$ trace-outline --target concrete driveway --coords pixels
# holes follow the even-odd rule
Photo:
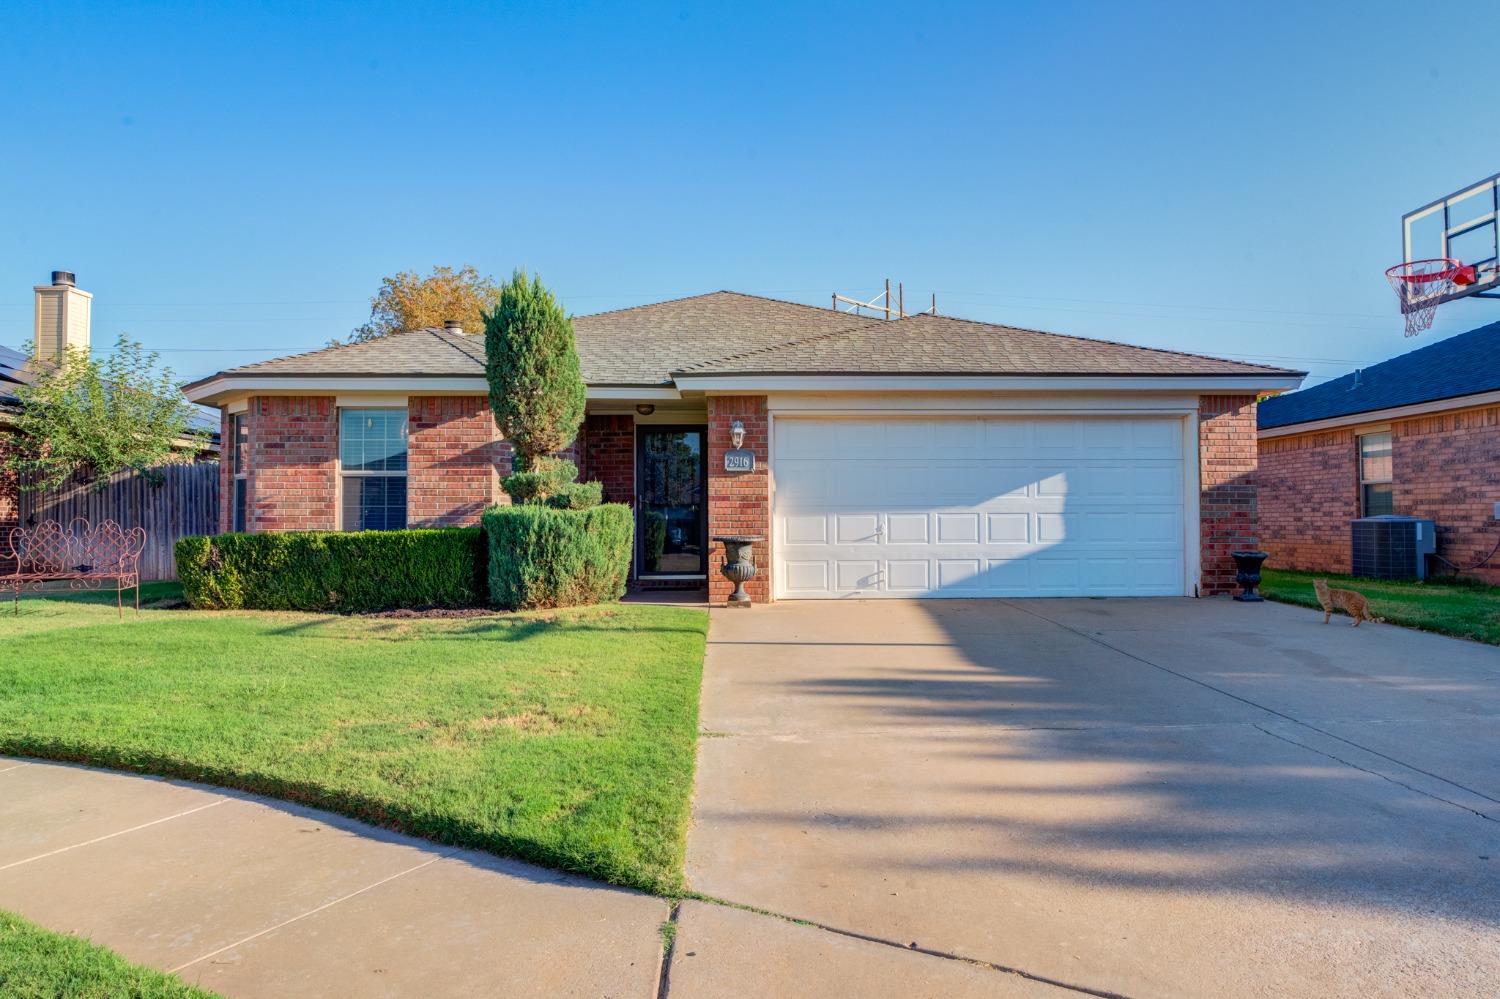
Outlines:
[[[996,990],[1043,981],[1100,995],[1496,995],[1500,980],[1500,649],[1378,625],[1322,624],[1322,614],[1280,605],[1238,605],[1225,600],[791,602],[745,611],[715,611],[705,677],[695,819],[689,842],[689,881],[698,892],[813,923],[934,968],[947,956],[992,973]],[[698,938],[687,920],[672,962],[673,982],[692,976],[692,957],[723,960],[733,937]],[[772,948],[760,952],[761,969],[796,958]]]

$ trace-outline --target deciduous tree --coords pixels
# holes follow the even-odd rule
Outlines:
[[[482,275],[470,264],[456,269],[444,266],[435,267],[428,276],[413,272],[402,272],[383,278],[379,291],[372,299],[370,319],[352,332],[345,342],[363,342],[410,330],[442,326],[448,320],[460,320],[466,331],[477,332],[483,328],[483,315],[496,307],[500,297],[500,286],[490,277]]]
[[[173,458],[189,442],[188,425],[191,408],[176,385],[171,369],[158,369],[158,354],[145,352],[140,344],[121,335],[110,354],[102,359],[73,348],[58,362],[32,363],[33,379],[15,390],[22,406],[15,422],[14,446],[3,459],[23,490],[54,488],[79,472],[91,478],[96,488],[102,489],[113,472],[133,470],[154,478],[153,468]]]

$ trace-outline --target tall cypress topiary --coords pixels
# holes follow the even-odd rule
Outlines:
[[[585,414],[586,389],[580,372],[572,323],[550,290],[518,269],[503,287],[496,308],[485,316],[486,369],[492,411],[498,427],[516,451],[515,471],[505,482],[506,490],[519,502],[544,502],[556,496],[567,498],[567,505],[587,505],[587,497],[575,497],[576,466],[549,456],[573,443]]]

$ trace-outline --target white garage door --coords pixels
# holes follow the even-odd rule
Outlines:
[[[1182,595],[1184,591],[1184,492],[1181,419],[1167,418],[983,416],[958,418],[776,419],[774,452],[777,592],[785,598],[1127,595]]]

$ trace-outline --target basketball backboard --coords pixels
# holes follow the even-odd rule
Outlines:
[[[1403,262],[1448,258],[1474,268],[1473,283],[1453,285],[1440,293],[1427,296],[1422,304],[1435,305],[1465,297],[1500,297],[1494,290],[1500,285],[1500,173],[1405,214],[1402,218]]]

